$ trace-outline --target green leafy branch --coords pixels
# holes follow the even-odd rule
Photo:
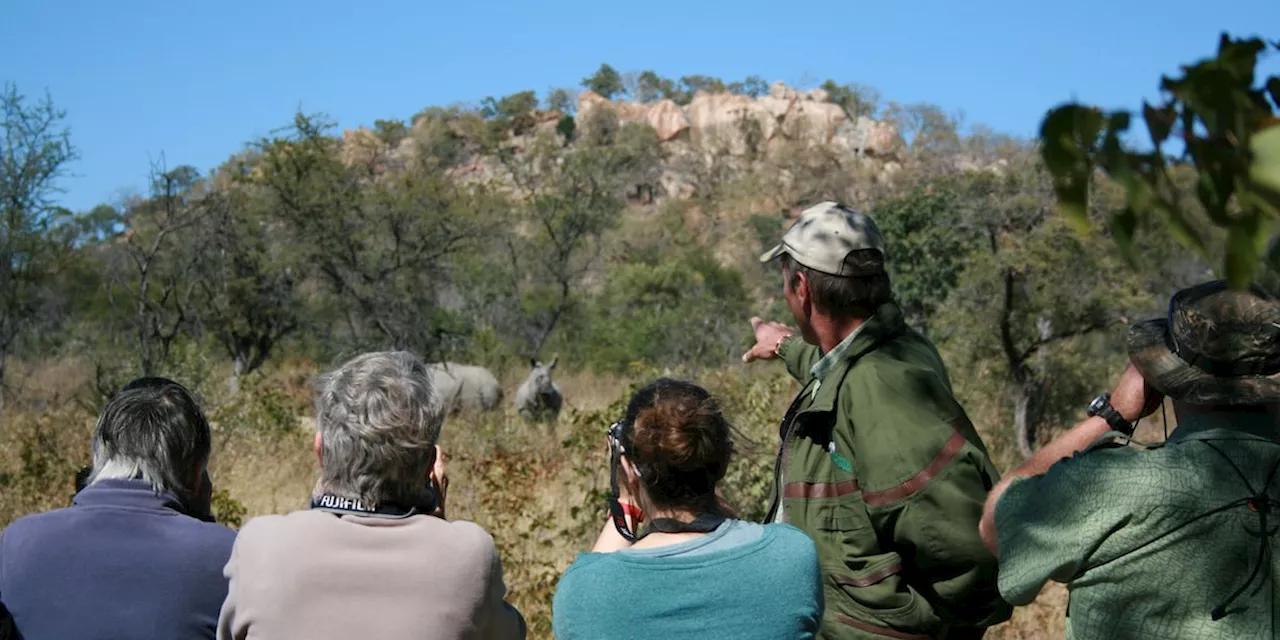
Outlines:
[[[1099,169],[1124,190],[1125,206],[1110,216],[1110,232],[1126,257],[1131,257],[1136,230],[1154,216],[1161,216],[1176,239],[1208,260],[1211,256],[1205,234],[1189,219],[1187,204],[1171,179],[1174,168],[1189,165],[1197,175],[1195,195],[1211,224],[1226,231],[1223,273],[1235,288],[1246,285],[1260,266],[1273,221],[1280,217],[1280,125],[1274,109],[1280,105],[1280,78],[1272,76],[1255,85],[1256,60],[1269,48],[1260,38],[1236,40],[1223,33],[1217,55],[1183,68],[1180,77],[1161,77],[1162,104],[1144,103],[1141,116],[1151,140],[1151,150],[1134,150],[1121,141],[1135,117],[1128,111],[1105,112],[1097,107],[1068,103],[1049,111],[1041,125],[1041,155],[1054,181],[1059,210],[1083,232],[1089,229],[1089,184]],[[1267,257],[1273,265],[1280,265],[1280,245],[1276,245]],[[1180,142],[1183,149],[1175,156],[1165,151]]]

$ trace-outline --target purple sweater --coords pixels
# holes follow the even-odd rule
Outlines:
[[[227,580],[222,574],[237,535],[231,529],[187,516],[179,500],[170,493],[157,494],[143,480],[102,480],[77,494],[73,506],[19,518],[0,534],[0,601],[10,612],[24,640],[67,639],[214,638],[220,608],[227,592]]]

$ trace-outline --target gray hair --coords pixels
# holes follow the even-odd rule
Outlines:
[[[385,503],[414,504],[421,495],[444,417],[443,404],[424,363],[407,351],[366,353],[346,362],[337,370],[318,377],[316,388],[316,424],[322,440],[321,490],[374,505]]]
[[[108,479],[146,479],[157,492],[169,491],[185,498],[193,489],[190,484],[198,471],[207,464],[211,448],[211,434],[208,422],[190,392],[180,384],[166,378],[148,377],[134,380],[110,400],[97,421],[92,438],[93,471],[88,484]]]

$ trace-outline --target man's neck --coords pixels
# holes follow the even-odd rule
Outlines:
[[[827,316],[820,317],[816,315],[812,318],[813,329],[818,339],[822,353],[829,353],[833,350],[851,334],[865,323],[865,318],[838,319]]]

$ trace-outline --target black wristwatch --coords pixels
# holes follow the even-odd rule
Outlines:
[[[1087,413],[1089,417],[1101,416],[1113,430],[1120,432],[1127,436],[1131,436],[1136,426],[1123,418],[1110,402],[1110,393],[1103,393],[1092,401],[1088,408]]]

